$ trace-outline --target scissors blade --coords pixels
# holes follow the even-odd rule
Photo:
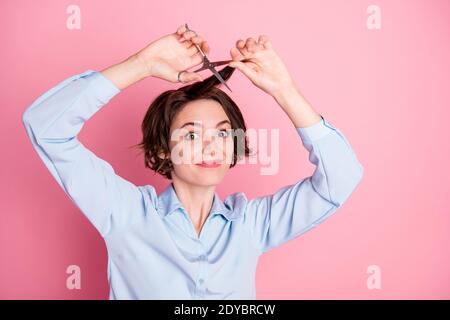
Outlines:
[[[192,72],[198,72],[203,70],[208,69],[211,67],[216,67],[222,65],[227,64],[233,61],[234,60],[219,61],[213,62],[209,62],[207,58],[205,56],[204,59],[203,65],[201,68],[194,71]]]
[[[203,58],[203,66],[201,68],[194,71],[192,72],[198,72],[209,68],[210,64],[210,63],[207,57],[205,55]]]
[[[210,69],[223,85],[225,85],[230,91],[231,92],[232,92],[231,88],[227,85],[225,81],[221,76],[214,68],[215,67],[211,67],[208,69]]]
[[[199,45],[196,43],[194,43],[194,45],[204,58],[206,58],[206,55]],[[186,22],[185,25],[186,30],[191,31],[195,33],[196,36],[198,34],[194,31],[190,29],[189,28]]]
[[[203,65],[201,68],[194,71],[192,72],[198,72],[206,69],[210,69],[210,67],[215,67],[226,64],[236,60],[217,61],[215,62],[209,62],[207,57],[205,55]],[[250,60],[248,59],[239,60],[242,62],[246,62]]]
[[[233,61],[234,60],[228,60],[224,61],[220,61],[212,62],[209,64],[213,67],[219,66],[222,65],[227,64]]]

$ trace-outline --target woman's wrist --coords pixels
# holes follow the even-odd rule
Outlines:
[[[288,100],[289,100],[294,96],[299,94],[296,85],[292,82],[284,86],[275,92],[271,94],[274,99],[281,105],[286,104]]]
[[[285,88],[273,96],[276,101],[285,112],[291,120],[296,128],[301,128],[310,126],[322,120],[320,114],[315,111],[311,105],[306,99],[299,91],[294,83],[293,85]]]
[[[150,76],[149,68],[137,54],[136,54],[129,57],[123,61],[113,65],[105,69],[101,70],[102,74],[111,81],[121,90],[122,90],[131,85],[138,82],[146,77]]]
[[[153,59],[146,57],[142,56],[140,53],[138,53],[131,57],[130,58],[136,59],[137,68],[139,68],[142,72],[143,77],[149,77],[153,75],[152,72]]]

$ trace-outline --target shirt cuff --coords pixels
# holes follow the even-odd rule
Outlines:
[[[321,120],[317,123],[307,127],[300,128],[296,128],[296,130],[299,135],[304,143],[313,142],[322,138],[335,130],[336,128],[326,120],[324,118],[321,114]]]
[[[89,87],[96,97],[105,104],[112,98],[116,95],[121,91],[112,81],[107,78],[100,72],[91,70],[90,72],[84,73],[88,75],[83,76],[89,84]]]

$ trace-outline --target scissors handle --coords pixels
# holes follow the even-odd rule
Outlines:
[[[195,46],[204,58],[206,58],[206,55],[198,44],[194,43]],[[191,31],[195,33],[196,35],[198,34],[194,31],[190,29],[189,28],[186,22],[185,24],[186,30]]]
[[[203,51],[198,44],[194,43],[195,46],[204,58],[207,58],[205,53]]]
[[[194,43],[194,44],[197,49],[201,54],[203,57],[203,66],[199,69],[193,72],[198,72],[205,69],[210,69],[210,70],[221,83],[225,86],[231,91],[232,91],[220,74],[214,68],[214,66],[225,64],[231,61],[220,61],[212,63],[209,60],[206,55],[198,44]],[[191,30],[188,26],[186,22],[185,24],[186,30],[191,31],[192,31],[197,35],[195,31]]]

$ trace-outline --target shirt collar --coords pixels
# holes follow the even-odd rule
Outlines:
[[[162,216],[160,217],[165,217],[178,209],[185,210],[176,193],[174,187],[173,182],[171,182],[160,194],[158,197],[158,213]],[[232,220],[234,218],[230,215],[232,214],[232,210],[225,205],[220,198],[216,192],[214,192],[214,199],[212,207],[210,213],[211,216],[219,214],[223,216],[228,220]]]

